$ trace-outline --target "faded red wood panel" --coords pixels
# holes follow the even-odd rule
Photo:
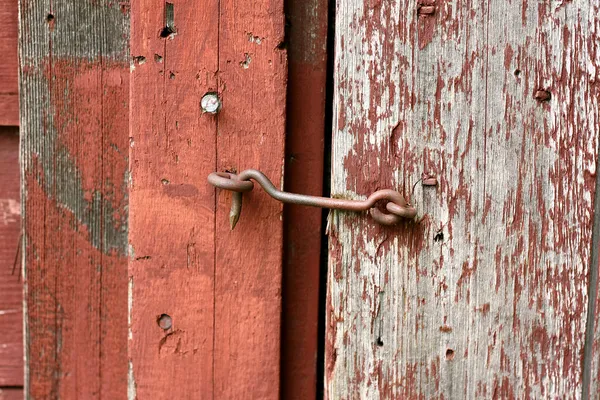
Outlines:
[[[18,73],[17,47],[18,35],[18,0],[0,0],[0,24],[3,28],[0,33],[0,53],[3,57],[0,67],[0,111],[0,125],[11,126],[19,125]]]
[[[334,212],[330,222],[330,261],[328,289],[326,376],[327,398],[569,398],[582,396],[582,378],[590,360],[584,365],[589,281],[592,246],[593,207],[598,151],[599,112],[598,95],[598,4],[591,2],[508,2],[499,0],[467,2],[429,2],[419,5],[411,1],[369,2],[346,0],[337,2],[332,195],[357,198],[383,187],[399,188],[421,212],[415,221],[395,228],[378,227],[367,217]],[[438,179],[438,186],[422,186],[420,179],[431,174]]]
[[[270,398],[279,395],[279,346],[281,302],[281,206],[257,190],[246,197],[242,218],[234,232],[229,231],[228,220],[230,193],[217,191],[205,181],[210,172],[227,169],[262,168],[276,183],[281,181],[283,157],[286,55],[278,46],[283,40],[283,3],[204,2],[176,1],[171,3],[144,1],[132,4],[132,54],[134,62],[132,85],[130,216],[130,338],[129,360],[130,395],[139,397],[210,398]],[[224,105],[218,116],[202,113],[200,102],[203,94],[218,91]]]
[[[128,36],[128,9],[126,3],[65,1],[56,3],[42,0],[20,2],[20,45],[21,145],[23,204],[23,245],[26,317],[26,392],[30,398],[122,398],[126,397],[127,367],[127,232],[126,193],[128,156],[129,72]]]
[[[23,390],[19,388],[0,388],[0,400],[22,400],[23,398]]]
[[[22,311],[23,297],[21,274],[21,263],[15,264],[20,234],[21,211],[20,206],[19,161],[19,144],[18,127],[1,127],[0,132],[0,180],[1,184],[0,197],[0,391],[2,386],[18,387],[23,385],[23,339],[22,335],[23,317]]]
[[[285,188],[289,192],[323,195],[323,155],[325,128],[325,105],[326,91],[328,2],[320,0],[286,2],[286,14],[289,22],[288,43],[289,64],[286,139]],[[283,285],[281,398],[289,400],[315,399],[317,394],[317,374],[319,327],[319,301],[321,233],[321,209],[291,205],[285,205],[284,210],[284,254]]]
[[[245,398],[275,399],[279,397],[281,308],[282,228],[282,205],[272,199],[260,189],[244,195],[244,210],[236,229],[230,232],[228,223],[231,195],[224,191],[219,192],[216,205],[215,238],[215,366],[215,398],[232,399]],[[284,16],[283,1],[262,0],[251,2],[235,0],[221,0],[219,12],[219,91],[223,97],[223,108],[218,117],[216,164],[218,170],[241,171],[248,168],[260,169],[281,188],[283,182],[287,56],[284,44]]]
[[[218,28],[218,3],[212,2],[174,1],[169,13],[165,1],[140,1],[132,4],[132,30],[131,49],[134,62],[132,71],[130,152],[132,178],[130,184],[130,262],[129,269],[130,291],[130,328],[129,339],[130,397],[147,398],[212,398],[214,330],[214,189],[206,183],[206,176],[215,169],[216,118],[200,111],[200,98],[205,92],[217,90]],[[172,322],[162,329],[157,322],[162,314]],[[170,28],[166,30],[168,13]]]

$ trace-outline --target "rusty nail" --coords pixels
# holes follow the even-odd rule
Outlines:
[[[204,113],[217,114],[221,108],[221,102],[219,98],[217,93],[213,92],[208,92],[202,97],[201,102],[201,107]]]
[[[233,230],[239,220],[242,208],[242,198],[243,192],[233,192],[232,196],[232,204],[229,216],[230,224],[230,229]]]
[[[435,13],[435,6],[431,5],[423,5],[418,8],[418,14],[421,15],[431,15]]]
[[[172,319],[169,315],[165,314],[162,314],[158,317],[157,322],[158,324],[161,329],[166,330],[170,329],[172,326]]]
[[[426,177],[428,178],[423,179],[422,184],[424,186],[436,186],[438,183],[437,178],[433,176]]]
[[[540,89],[534,93],[534,98],[539,101],[546,101],[550,100],[551,96],[551,94],[548,90]]]

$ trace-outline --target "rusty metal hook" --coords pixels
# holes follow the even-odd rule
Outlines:
[[[224,172],[213,172],[208,177],[208,182],[213,186],[233,192],[232,205],[229,217],[232,231],[240,218],[242,206],[242,193],[251,191],[254,185],[251,179],[255,180],[270,196],[284,203],[288,203],[332,209],[345,210],[358,212],[369,210],[372,217],[376,222],[385,225],[395,225],[403,218],[413,219],[416,215],[416,210],[404,198],[399,192],[389,189],[376,191],[365,200],[351,200],[296,194],[278,190],[268,178],[260,171],[253,169],[248,169],[237,175],[232,173]],[[387,199],[386,208],[389,213],[385,213],[374,207],[377,202]]]

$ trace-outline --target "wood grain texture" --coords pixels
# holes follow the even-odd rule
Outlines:
[[[214,171],[260,168],[278,183],[282,178],[285,99],[286,55],[278,46],[283,39],[284,24],[282,2],[201,1],[176,1],[169,3],[148,0],[132,4],[132,80],[130,216],[129,398],[275,398],[279,390],[279,348],[281,300],[281,207],[258,189],[246,196],[242,217],[235,231],[229,232],[228,217],[231,195],[225,191],[217,191],[206,182],[208,174]],[[201,113],[200,100],[207,92],[219,92],[223,106],[218,116]],[[171,318],[172,326],[163,330],[157,323],[163,313]]]
[[[0,391],[2,386],[18,387],[23,385],[23,315],[22,311],[23,295],[20,264],[15,265],[20,234],[21,211],[20,203],[19,164],[19,144],[18,127],[0,127],[0,180],[1,184],[0,195]]]
[[[258,188],[244,195],[244,210],[235,231],[230,231],[227,223],[231,199],[231,194],[223,190],[217,193],[215,231],[215,331],[214,335],[215,363],[215,399],[277,399],[279,395],[280,356],[282,249],[282,205]],[[264,172],[281,189],[283,185],[287,64],[287,53],[284,47],[284,12],[282,0],[264,0],[249,2],[241,0],[221,0],[219,20],[219,90],[223,98],[223,108],[218,117],[216,160],[216,170],[241,171],[248,168],[256,168]]]
[[[199,101],[204,93],[217,90],[218,30],[218,2],[174,1],[172,11],[175,32],[160,34],[166,26],[167,2],[146,0],[132,3],[132,66],[130,152],[132,178],[130,182],[129,343],[129,398],[212,398],[213,372],[214,292],[214,189],[206,183],[206,176],[215,169],[216,118],[208,114],[202,114]],[[172,327],[164,330],[157,324],[162,313],[172,318]]]
[[[295,0],[286,2],[286,14],[289,22],[288,43],[288,55],[289,59],[286,140],[285,191],[323,196],[323,157],[325,126],[325,109],[327,66],[327,38],[328,2],[323,0]],[[321,228],[322,210],[314,208],[288,204],[284,206],[284,254],[283,285],[281,398],[289,400],[315,399],[317,395],[317,364],[320,315],[319,311],[321,270]]]
[[[0,111],[0,126],[15,126],[19,124],[18,72],[17,41],[18,43],[18,0],[0,0],[0,24],[3,28],[0,32],[0,54],[2,54],[2,61],[0,64]]]
[[[600,126],[598,76],[600,66],[598,5],[594,2],[449,1],[441,2],[341,0],[337,2],[332,188],[332,195],[356,198],[386,187],[399,188],[421,212],[415,221],[395,228],[379,228],[367,217],[334,212],[331,217],[327,323],[326,380],[327,399],[366,398],[581,398],[598,139]],[[438,178],[439,186],[422,186],[418,180],[430,174]],[[549,100],[534,98],[539,89],[550,91]],[[418,13],[419,6],[434,6],[434,13]]]
[[[23,389],[19,388],[0,388],[0,400],[22,400],[24,397],[23,393]]]
[[[127,369],[127,235],[126,190],[128,158],[127,150],[129,73],[128,37],[129,29],[127,4],[108,1],[66,1],[33,0],[20,2],[20,76],[23,245],[26,319],[26,351],[27,364],[25,385],[28,398],[118,398],[126,397]]]

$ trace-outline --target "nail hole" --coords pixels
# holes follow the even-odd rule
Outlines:
[[[382,337],[377,337],[376,343],[378,345],[376,346],[383,347],[384,343],[381,338]]]
[[[169,75],[169,79],[173,80],[174,78],[175,80],[175,74],[172,72],[170,72]]]
[[[165,26],[160,33],[160,37],[165,38],[172,38],[176,33],[174,21],[174,5],[171,3],[165,3]]]
[[[163,185],[169,185],[170,183],[170,181],[164,178],[161,180],[161,181]]]
[[[172,325],[172,319],[169,315],[165,314],[161,314],[157,319],[157,323],[161,329],[166,330],[171,329]]]
[[[446,359],[448,360],[452,360],[454,357],[455,353],[453,349],[447,349],[446,352]]]
[[[134,56],[133,59],[135,64],[142,65],[146,62],[146,58],[143,56]]]
[[[549,101],[551,98],[551,94],[548,90],[542,89],[538,89],[534,94],[534,98],[539,101],[541,102],[545,101]]]
[[[163,57],[158,54],[155,54],[154,57],[155,62],[160,63],[164,62],[163,61]]]
[[[252,59],[251,55],[249,53],[245,53],[244,56],[245,59],[239,63],[240,67],[241,67],[244,69],[248,69]]]
[[[53,14],[52,13],[48,13],[46,17],[46,21],[48,22],[52,22],[54,19],[55,18]]]
[[[161,38],[167,38],[176,32],[171,27],[167,26],[161,30],[160,35]]]
[[[517,78],[521,73],[521,70],[519,69],[515,69],[514,74]]]

